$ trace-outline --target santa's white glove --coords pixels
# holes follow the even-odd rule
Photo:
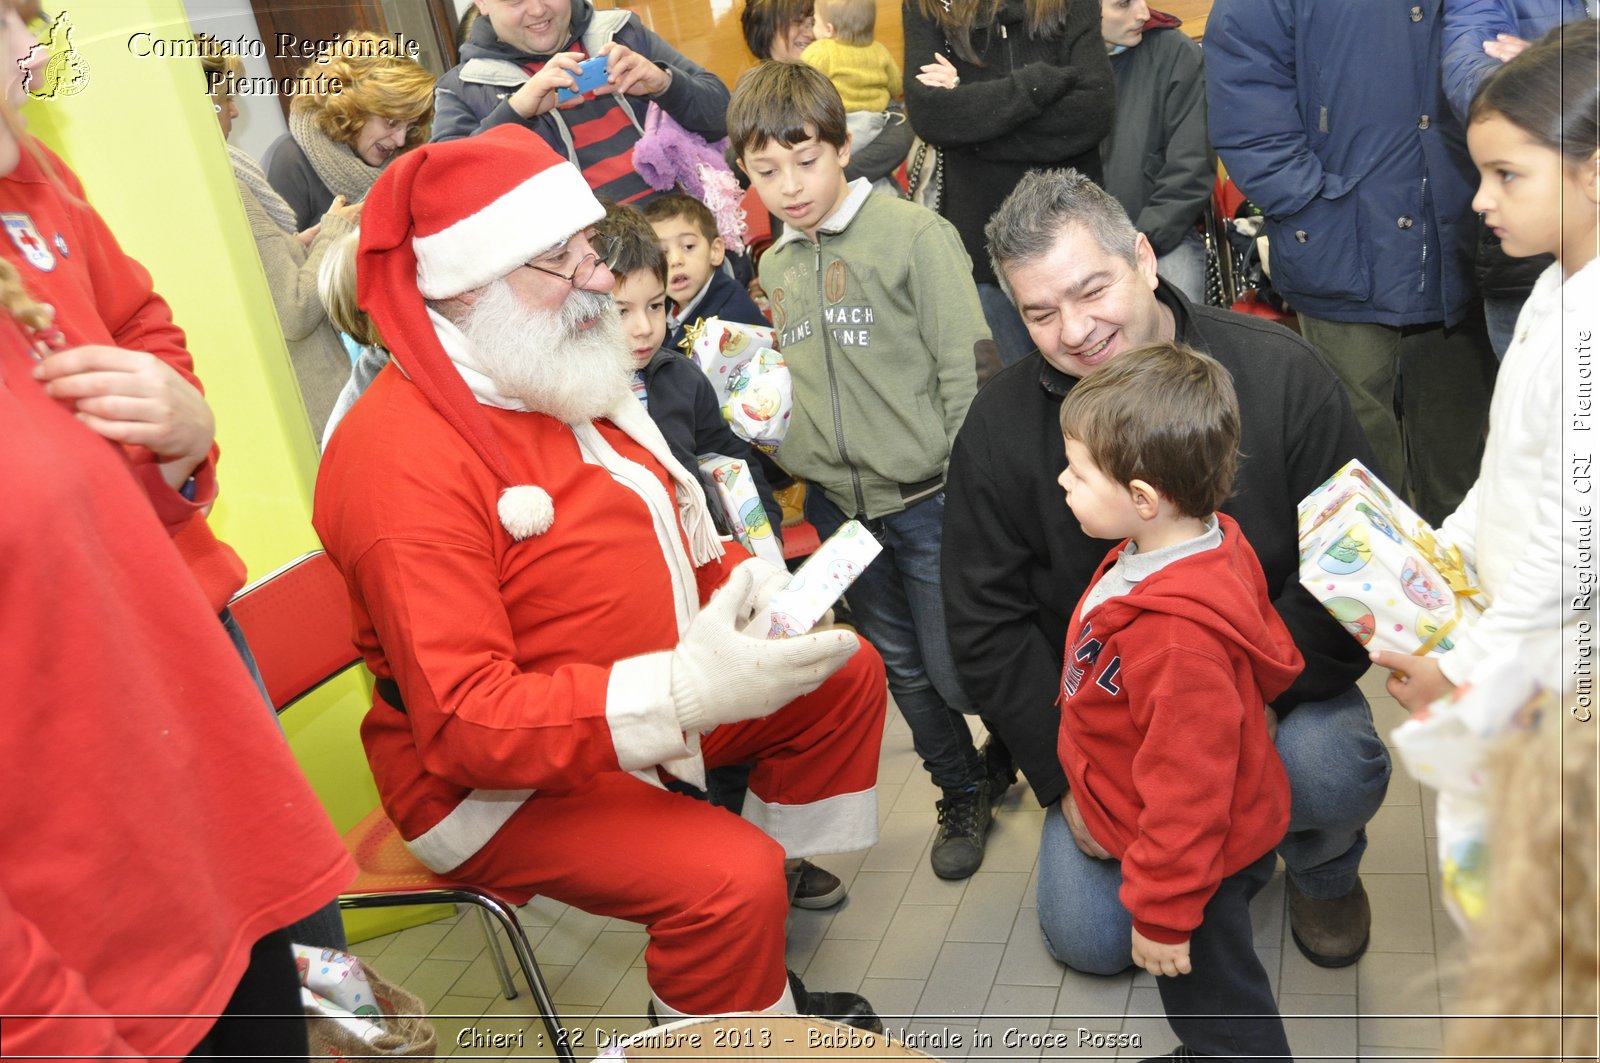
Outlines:
[[[787,569],[759,557],[751,557],[737,566],[735,570],[747,568],[751,569],[754,588],[752,596],[753,605],[748,616],[741,616],[735,619],[741,628],[751,619],[766,612],[773,598],[788,585],[793,576]]]
[[[740,565],[695,618],[670,658],[670,689],[681,730],[700,733],[720,724],[765,717],[795,698],[815,690],[856,652],[860,642],[851,632],[839,631],[774,640],[746,636],[738,630],[740,619],[750,617],[760,589],[756,581],[761,570],[748,562]]]

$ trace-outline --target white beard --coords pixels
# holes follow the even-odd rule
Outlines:
[[[575,288],[557,313],[526,308],[503,278],[488,285],[458,324],[480,369],[501,393],[565,423],[578,424],[597,419],[630,389],[634,368],[619,318],[606,295]],[[577,325],[592,318],[589,328],[581,329]]]

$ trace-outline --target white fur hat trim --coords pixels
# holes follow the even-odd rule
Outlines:
[[[554,511],[551,496],[543,489],[534,485],[518,485],[505,489],[500,495],[497,506],[500,523],[515,540],[520,541],[532,536],[544,534],[553,524]]]

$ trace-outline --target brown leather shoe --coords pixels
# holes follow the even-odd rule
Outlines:
[[[1340,968],[1356,963],[1367,949],[1370,937],[1371,913],[1368,897],[1361,881],[1345,896],[1329,900],[1314,899],[1300,892],[1290,877],[1286,882],[1290,924],[1293,940],[1303,955],[1314,964],[1328,968]]]

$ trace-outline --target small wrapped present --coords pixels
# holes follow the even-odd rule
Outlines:
[[[774,347],[775,337],[771,328],[729,322],[713,317],[687,329],[683,344],[689,357],[701,368],[713,385],[722,413],[736,435],[769,454],[775,454],[782,441],[792,410],[792,389],[788,367]]]
[[[1454,646],[1448,636],[1463,619],[1477,616],[1485,605],[1456,548],[1442,542],[1435,532],[1358,461],[1352,460],[1298,505],[1300,581],[1355,638],[1366,646],[1417,655],[1448,652]]]
[[[758,614],[744,630],[748,634],[779,638],[802,635],[811,629],[882,550],[881,546],[859,521],[851,520],[844,524],[803,563],[786,586],[773,597],[766,610]]]
[[[721,505],[730,534],[753,555],[781,566],[785,565],[783,555],[746,464],[743,460],[716,454],[698,456],[700,473]]]

